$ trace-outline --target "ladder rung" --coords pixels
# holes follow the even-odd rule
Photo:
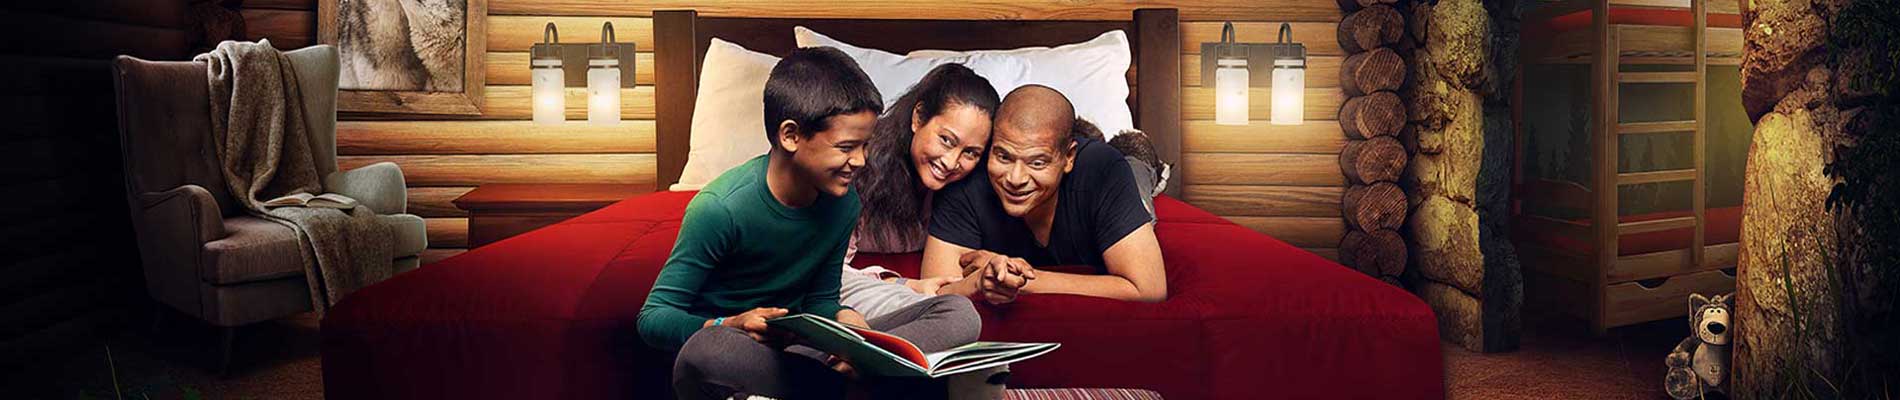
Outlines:
[[[1635,222],[1629,222],[1619,223],[1617,227],[1619,235],[1628,235],[1694,227],[1696,224],[1696,219],[1692,216],[1679,217]]]
[[[1617,74],[1619,83],[1695,83],[1696,72],[1620,72]]]
[[[1619,134],[1644,134],[1674,132],[1685,132],[1694,131],[1697,121],[1693,120],[1686,120],[1684,121],[1668,121],[1646,122],[1622,123],[1617,126],[1617,130]]]
[[[1668,170],[1622,173],[1617,174],[1617,185],[1627,185],[1694,180],[1697,174],[1696,169],[1681,169],[1677,170]]]

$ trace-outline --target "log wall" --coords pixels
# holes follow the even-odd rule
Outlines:
[[[1183,131],[1184,161],[1191,172],[1172,181],[1184,185],[1184,200],[1246,226],[1333,259],[1346,226],[1338,207],[1346,183],[1337,159],[1345,140],[1336,113],[1346,98],[1338,82],[1345,53],[1334,36],[1342,13],[1334,3],[1301,0],[1104,2],[979,0],[949,5],[932,0],[842,1],[790,0],[742,0],[703,4],[681,1],[568,0],[564,1],[488,0],[487,111],[474,120],[339,121],[338,142],[342,163],[352,165],[391,160],[402,165],[410,185],[410,211],[429,219],[430,260],[458,253],[466,244],[466,215],[448,202],[482,183],[523,182],[610,182],[649,183],[653,181],[652,14],[654,10],[694,8],[703,16],[1002,19],[1128,19],[1135,8],[1176,7],[1182,19]],[[601,21],[613,21],[618,39],[638,43],[637,87],[624,93],[623,125],[599,129],[576,122],[553,128],[528,124],[527,47],[540,40],[542,26],[551,20],[559,26],[563,42],[595,42]],[[1200,87],[1200,43],[1219,41],[1222,20],[1235,22],[1241,42],[1274,42],[1279,22],[1291,22],[1295,37],[1309,48],[1305,126],[1277,126],[1266,123],[1271,103],[1268,88],[1256,88],[1251,94],[1253,125],[1215,126],[1212,88]],[[314,44],[314,0],[246,0],[242,9],[251,39],[269,38],[284,49]],[[585,118],[580,89],[570,88],[569,121]]]

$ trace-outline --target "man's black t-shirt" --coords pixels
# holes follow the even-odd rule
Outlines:
[[[1048,247],[1040,246],[1023,219],[1010,216],[1004,211],[984,169],[980,168],[966,178],[945,187],[936,194],[929,229],[929,235],[953,244],[1023,258],[1034,266],[1065,265],[1086,265],[1095,267],[1098,272],[1105,273],[1104,252],[1136,229],[1153,220],[1139,196],[1132,173],[1123,154],[1104,142],[1082,138],[1078,144],[1074,168],[1064,176],[1058,187],[1056,209]]]

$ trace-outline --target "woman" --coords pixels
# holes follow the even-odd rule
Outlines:
[[[854,181],[863,206],[850,251],[846,255],[841,293],[842,302],[872,319],[937,294],[935,289],[956,279],[909,280],[881,267],[852,268],[850,262],[857,252],[880,253],[908,253],[921,251],[925,242],[930,203],[935,191],[968,176],[981,160],[989,141],[991,119],[1001,101],[990,82],[962,64],[944,64],[933,69],[888,107],[875,126],[867,148],[870,152],[863,175]]]

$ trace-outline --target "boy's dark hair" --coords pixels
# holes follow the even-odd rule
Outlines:
[[[798,48],[777,63],[771,71],[764,89],[763,106],[766,135],[773,149],[777,150],[777,130],[782,121],[790,120],[798,124],[800,137],[808,137],[814,133],[829,129],[829,118],[838,115],[865,112],[881,114],[883,109],[881,96],[869,77],[861,70],[857,63],[839,50],[829,47]]]

